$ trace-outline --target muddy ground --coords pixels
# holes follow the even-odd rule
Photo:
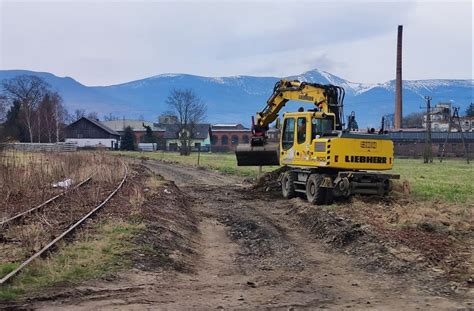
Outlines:
[[[162,192],[146,203],[149,235],[141,236],[137,242],[151,245],[150,253],[135,254],[135,267],[110,278],[92,281],[75,288],[59,291],[23,304],[24,308],[89,310],[94,309],[196,309],[200,310],[219,309],[268,309],[285,310],[314,309],[433,310],[465,310],[474,308],[472,287],[465,283],[447,278],[421,261],[408,250],[396,243],[381,241],[365,227],[334,214],[330,210],[312,207],[300,199],[285,200],[272,191],[261,191],[240,178],[199,169],[150,160],[143,163],[151,170],[172,182],[162,187]]]

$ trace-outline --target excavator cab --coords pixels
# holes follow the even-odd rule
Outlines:
[[[334,136],[335,122],[335,118],[334,114],[321,112],[312,110],[306,111],[299,110],[298,112],[284,113],[283,127],[281,133],[280,143],[267,143],[262,146],[242,145],[237,146],[236,154],[238,166],[270,166],[284,164],[289,164],[294,160],[306,162],[309,164],[312,160],[310,156],[314,153],[311,150],[313,144],[313,140],[321,137]]]
[[[335,127],[335,119],[333,114],[328,114],[320,112],[310,111],[305,112],[300,112],[286,113],[284,117],[280,149],[281,164],[314,165],[314,155],[316,151],[314,148],[316,141],[322,137],[333,136],[333,132]]]

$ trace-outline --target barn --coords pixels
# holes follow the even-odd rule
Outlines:
[[[120,134],[99,121],[91,118],[83,117],[67,126],[65,130],[65,141],[76,143],[78,147],[99,147],[115,149],[117,147],[120,140]]]

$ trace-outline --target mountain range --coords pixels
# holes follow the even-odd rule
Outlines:
[[[234,76],[226,77],[207,77],[184,74],[163,74],[126,83],[107,86],[86,86],[70,77],[59,77],[50,73],[21,70],[0,70],[0,80],[12,78],[19,75],[33,75],[43,78],[63,97],[66,108],[71,112],[77,109],[83,109],[89,112],[97,112],[100,116],[112,114],[121,118],[137,118],[141,116],[150,121],[155,121],[158,115],[168,110],[166,100],[171,89],[192,89],[207,104],[207,121],[214,123],[235,123],[250,124],[250,117],[263,108],[279,77]],[[378,126],[383,115],[394,112],[395,80],[373,84],[355,83],[321,70],[315,69],[302,74],[283,78],[323,84],[332,84],[344,87],[346,91],[344,111],[346,115],[355,110],[357,120],[360,126]],[[428,95],[433,98],[432,103],[452,101],[455,106],[460,106],[462,112],[473,100],[474,80],[434,79],[430,80],[403,80],[403,115],[421,111],[420,107],[425,106],[424,96]],[[287,104],[287,110],[297,110],[301,103]]]

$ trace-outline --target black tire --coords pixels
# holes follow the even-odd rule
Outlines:
[[[392,191],[393,187],[393,182],[389,179],[385,179],[387,180],[384,180],[383,184],[385,185],[383,187],[384,191],[384,195],[387,196]]]
[[[318,205],[322,205],[326,203],[326,195],[327,193],[326,188],[320,187],[324,177],[322,175],[318,174],[311,174],[308,179],[307,181],[306,188],[306,196],[309,203]]]
[[[283,174],[283,176],[281,182],[282,190],[282,194],[284,198],[289,199],[293,198],[296,196],[295,185],[294,183],[295,179],[295,174],[292,172],[288,171]]]

